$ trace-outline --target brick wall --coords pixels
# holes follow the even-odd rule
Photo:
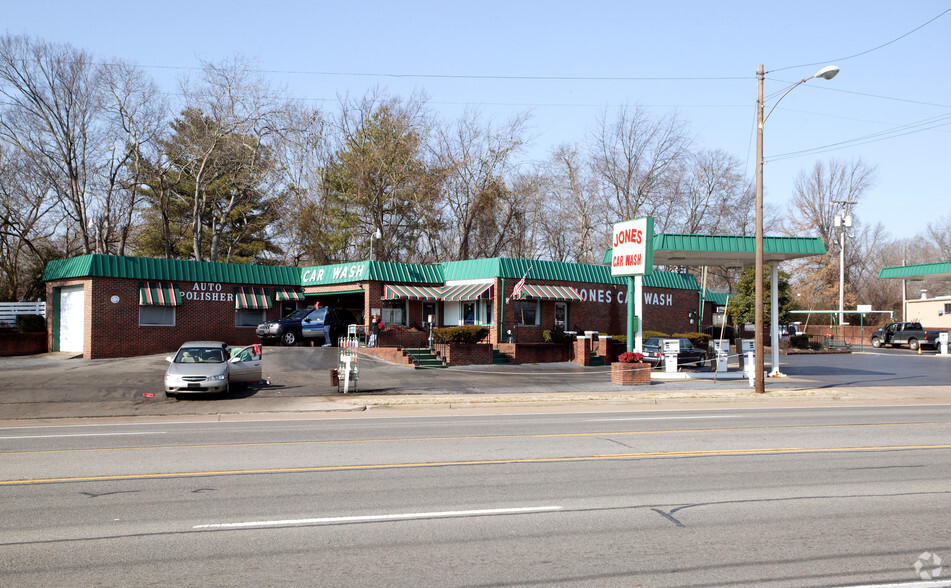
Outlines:
[[[171,352],[188,340],[221,340],[233,346],[260,342],[253,327],[235,327],[235,288],[246,284],[216,284],[175,281],[182,293],[182,303],[175,311],[175,326],[139,326],[139,280],[112,278],[95,278],[83,281],[85,288],[85,332],[84,357],[91,359],[142,355]],[[53,287],[71,285],[74,281],[47,283],[47,298],[51,308]],[[275,304],[264,313],[265,320],[279,319],[279,310]],[[53,335],[51,326],[49,335],[51,340]]]

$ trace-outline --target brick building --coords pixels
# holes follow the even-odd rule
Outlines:
[[[596,331],[622,335],[626,331],[627,289],[624,278],[613,278],[606,266],[502,258],[461,261],[427,265],[369,261],[303,268],[248,265],[125,257],[95,254],[51,262],[46,269],[49,350],[82,352],[85,358],[123,357],[172,351],[185,341],[199,339],[222,340],[234,345],[256,343],[255,325],[268,320],[275,320],[304,304],[347,308],[365,325],[372,313],[379,311],[388,330],[422,331],[430,322],[437,326],[472,324],[489,326],[489,342],[541,342],[544,331],[557,327],[572,331]],[[697,330],[689,315],[699,306],[699,287],[693,275],[656,271],[644,279],[644,329],[673,333]],[[524,276],[524,286],[516,293],[515,288]]]

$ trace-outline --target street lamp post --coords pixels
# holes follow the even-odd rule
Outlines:
[[[375,262],[375,257],[374,238],[378,240],[382,237],[382,232],[378,227],[370,236],[370,260]]]
[[[763,130],[765,122],[781,100],[793,89],[813,78],[832,79],[840,69],[835,66],[827,66],[812,76],[805,78],[793,85],[777,100],[768,113],[764,117],[764,105],[763,90],[765,74],[764,67],[761,63],[757,70],[757,108],[755,194],[755,288],[754,316],[755,340],[754,384],[756,393],[765,393],[764,363],[763,318],[764,311],[763,304],[764,285],[763,281],[764,261],[763,228]],[[779,310],[774,308],[771,312],[775,313]]]

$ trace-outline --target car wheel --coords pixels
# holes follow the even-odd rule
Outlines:
[[[908,343],[909,349],[913,351],[917,351],[920,347],[919,343],[917,339],[911,338],[913,339],[909,339]]]
[[[299,338],[297,334],[294,330],[287,330],[282,334],[280,339],[283,346],[294,346],[298,344]]]
[[[873,337],[871,340],[871,344],[873,348],[880,348],[882,347],[882,343],[881,339],[877,337]]]

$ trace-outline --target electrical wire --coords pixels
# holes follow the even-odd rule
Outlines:
[[[771,70],[771,72],[777,72],[797,68],[821,65],[832,62],[840,62],[853,59],[876,51],[892,44],[916,32],[947,14],[951,11],[950,7],[922,24],[907,32],[887,42],[872,48],[849,56],[818,62],[795,65]]]

